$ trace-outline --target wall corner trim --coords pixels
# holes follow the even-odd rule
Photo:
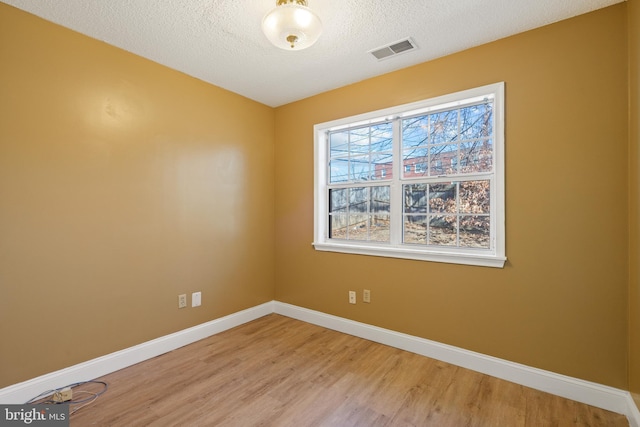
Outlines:
[[[256,306],[155,339],[66,368],[0,389],[0,404],[21,404],[47,390],[53,390],[74,383],[94,379],[160,355],[264,316],[274,312],[273,301]]]
[[[611,387],[531,367],[437,342],[362,323],[280,302],[275,302],[275,313],[341,332],[439,360],[505,380],[593,406],[626,415],[632,427],[640,427],[640,414],[629,392]]]
[[[629,421],[631,427],[640,427],[640,411],[633,398],[633,397],[629,391],[627,394],[627,405],[628,407],[627,412],[624,413]]]
[[[527,366],[448,345],[300,307],[276,301],[271,301],[171,334],[116,352],[0,389],[0,404],[21,404],[46,390],[53,390],[73,383],[97,378],[168,352],[272,313],[278,314],[432,358],[576,401],[626,415],[631,427],[640,427],[640,413],[630,393],[627,391]]]

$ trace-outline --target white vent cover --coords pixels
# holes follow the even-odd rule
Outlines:
[[[408,52],[417,48],[415,42],[411,38],[407,38],[402,40],[371,50],[367,53],[371,53],[376,59],[381,60],[387,59],[402,53]]]

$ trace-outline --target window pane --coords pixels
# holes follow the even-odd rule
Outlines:
[[[486,104],[476,105],[467,107],[460,110],[461,122],[461,139],[470,139],[485,138],[490,136],[492,132],[492,104],[488,103]]]
[[[378,186],[376,187],[371,187],[371,198],[370,213],[390,213],[390,186]]]
[[[353,129],[349,131],[349,138],[350,136],[349,145],[349,152],[353,155],[368,153],[370,150],[369,127],[364,128]]]
[[[359,157],[352,157],[350,163],[350,175],[349,180],[354,181],[364,181],[369,180],[369,156],[361,156]]]
[[[438,215],[436,216],[431,216],[429,222],[429,244],[433,245],[450,246],[457,246],[457,216],[444,216]]]
[[[403,150],[403,165],[404,177],[408,177],[423,176],[423,173],[415,174],[415,164],[425,164],[428,160],[428,149],[424,148],[413,148],[415,149]]]
[[[371,127],[371,151],[373,152],[392,151],[392,123],[385,123],[377,125]]]
[[[338,132],[336,133],[332,133],[329,135],[330,145],[330,157],[343,156],[348,156],[348,132]]]
[[[351,188],[349,194],[349,211],[352,213],[367,213],[368,211],[369,192],[369,188],[365,187],[359,187],[355,188]]]
[[[492,139],[487,139],[482,141],[479,154],[480,155],[479,164],[479,170],[483,172],[488,172],[492,171],[493,167],[493,148]]]
[[[429,211],[433,213],[457,213],[457,202],[456,198],[457,186],[455,183],[443,183],[441,184],[433,184],[429,186]]]
[[[347,182],[349,177],[348,173],[349,167],[349,163],[347,159],[332,159],[329,164],[330,174],[330,183],[334,183]]]
[[[347,204],[347,189],[333,189],[329,191],[330,195],[330,204],[329,211],[333,213],[336,212],[346,212]]]
[[[372,215],[371,222],[370,239],[371,241],[386,242],[390,242],[390,215],[376,214]]]
[[[490,184],[488,180],[484,180],[480,181],[464,181],[460,183],[460,212],[476,214],[490,213]]]
[[[423,146],[428,143],[428,116],[421,116],[419,117],[414,117],[402,120],[402,144],[403,148],[409,148]]]
[[[372,153],[371,160],[373,169],[372,174],[372,179],[392,179],[393,175],[392,152],[382,152],[380,153]]]
[[[460,246],[465,247],[483,248],[488,249],[490,246],[490,218],[487,216],[471,216],[464,215],[460,217]]]
[[[403,243],[423,244],[427,244],[427,216],[423,215],[408,215],[404,217],[403,232]]]
[[[348,189],[338,189],[336,190],[329,190],[329,213],[330,217],[329,228],[329,237],[336,239],[347,239],[347,201]]]
[[[460,155],[461,159],[461,172],[465,173],[482,172],[490,172],[492,169],[492,159],[493,153],[492,142],[489,138],[488,140],[477,141],[470,143],[465,143],[461,144],[461,151]]]
[[[329,238],[347,239],[347,214],[332,214],[330,217],[330,221]]]
[[[437,176],[452,173],[456,173],[451,169],[452,159],[457,160],[457,152],[458,148],[457,144],[447,144],[445,145],[439,145],[431,147],[430,168],[430,176]]]
[[[456,141],[458,134],[458,110],[451,110],[429,115],[430,123],[429,122],[430,134],[429,143],[431,144],[446,143]]]
[[[411,185],[404,185],[404,213],[427,213],[427,184],[415,184]]]
[[[348,240],[368,240],[369,216],[365,214],[349,214],[348,235]]]

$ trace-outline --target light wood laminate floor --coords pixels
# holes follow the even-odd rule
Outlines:
[[[109,390],[92,404],[71,415],[71,427],[98,426],[231,426],[238,427],[261,426],[367,426],[498,426],[629,426],[625,416],[599,409],[411,353],[278,315],[272,314],[166,354],[100,378],[109,384]]]

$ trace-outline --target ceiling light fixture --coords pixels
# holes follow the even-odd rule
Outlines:
[[[301,50],[309,47],[315,43],[319,37],[322,31],[322,25],[320,20],[316,13],[309,8],[306,0],[276,0],[276,7],[272,10],[263,18],[262,25],[262,29],[267,38],[277,47],[288,50]]]

